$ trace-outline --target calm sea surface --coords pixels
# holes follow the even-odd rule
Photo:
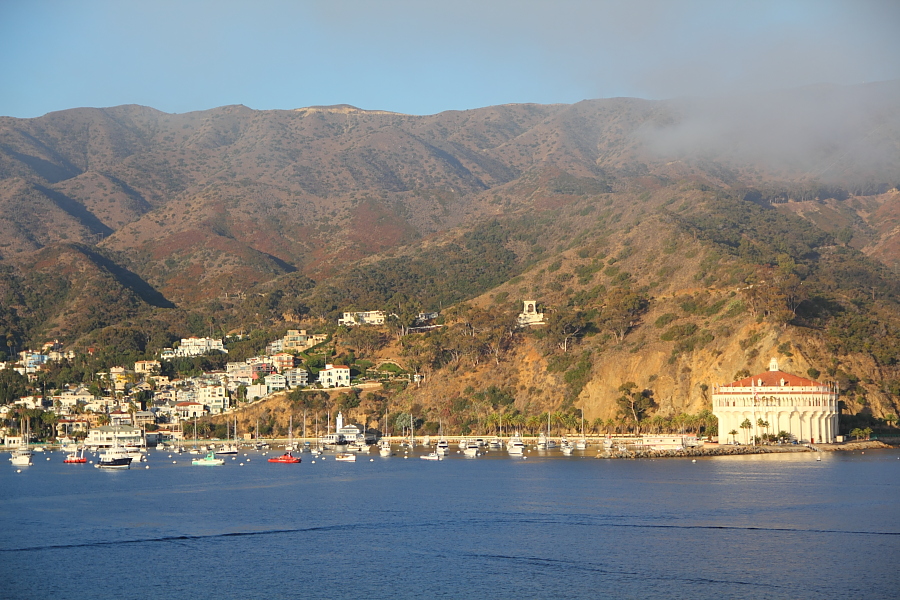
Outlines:
[[[4,452],[0,466],[0,599],[186,598],[492,598],[508,600],[523,598],[900,598],[900,450],[823,454],[821,463],[811,454],[629,461],[531,455],[524,461],[499,452],[473,460],[455,456],[440,462],[371,455],[349,464],[303,456],[301,465],[270,464],[253,451],[221,467],[190,467],[190,456],[151,451],[149,461],[127,471],[101,471],[89,465],[65,465],[62,453],[35,454],[35,464],[17,473]]]

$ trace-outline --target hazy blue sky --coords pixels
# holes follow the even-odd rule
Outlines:
[[[789,87],[824,82],[848,84],[900,78],[900,0],[759,0],[742,2],[657,0],[604,1],[462,0],[311,1],[147,0],[0,0],[0,115],[26,117],[78,106],[146,105],[168,112],[183,112],[239,103],[260,110],[344,103],[366,108],[421,114],[507,103],[571,103],[587,98],[630,96],[657,98]]]

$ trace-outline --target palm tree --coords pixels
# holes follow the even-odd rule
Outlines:
[[[745,436],[745,440],[746,438],[748,445],[749,443],[749,431],[752,427],[752,424],[749,418],[745,418],[745,420],[740,424],[740,428],[744,429],[748,432]]]
[[[735,441],[735,437],[738,433],[738,431],[734,429],[733,429],[727,433],[732,436],[732,440],[733,442]]]

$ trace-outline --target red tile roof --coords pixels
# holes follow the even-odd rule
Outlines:
[[[780,387],[783,379],[785,386],[801,387],[818,386],[822,386],[823,384],[810,379],[787,373],[780,371],[765,371],[765,372],[742,379],[721,387],[750,387],[753,385],[760,386],[760,379],[762,382],[761,386],[772,387]]]

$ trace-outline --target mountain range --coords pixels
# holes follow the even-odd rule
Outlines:
[[[616,335],[581,341],[599,355],[581,387],[510,375],[512,387],[575,389],[585,402],[602,379],[628,379],[627,368],[613,367],[618,352],[641,358],[646,368],[678,371],[671,395],[687,386],[688,408],[699,405],[696,382],[725,380],[746,361],[748,337],[772,342],[750,360],[763,365],[766,353],[789,342],[810,348],[797,368],[834,367],[825,357],[838,354],[882,383],[894,379],[894,350],[851,343],[826,333],[865,301],[872,327],[892,328],[898,320],[896,277],[900,256],[900,81],[852,86],[821,86],[741,97],[652,101],[630,98],[588,100],[570,105],[515,104],[418,116],[339,105],[267,112],[236,106],[172,115],[141,106],[70,109],[31,119],[0,117],[0,329],[13,347],[55,336],[88,344],[104,330],[139,329],[142,350],[157,337],[275,325],[318,316],[331,318],[343,309],[383,308],[416,301],[421,309],[444,309],[465,302],[484,307],[505,307],[530,297],[551,310],[601,311],[609,292],[625,288],[645,298],[649,308],[629,326],[630,345]],[[769,318],[773,312],[740,290],[774,278],[773,268],[809,286],[788,319]],[[697,337],[690,327],[661,341],[651,327],[667,314],[709,334],[723,347],[707,350],[730,356],[713,369],[696,343],[673,353],[671,345]],[[734,323],[712,327],[712,309],[718,302]],[[881,391],[880,411],[897,410],[891,395]],[[656,360],[645,356],[658,344],[666,346]],[[634,371],[630,378],[648,383],[651,374]],[[609,404],[609,383],[595,402]],[[566,363],[559,377],[578,366]]]

